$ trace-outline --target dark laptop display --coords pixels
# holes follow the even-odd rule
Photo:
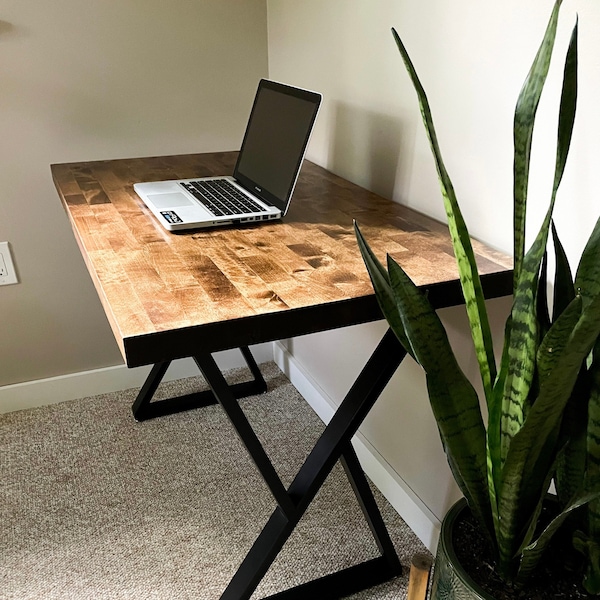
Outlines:
[[[314,92],[263,79],[259,83],[233,176],[227,176],[159,182],[136,183],[133,188],[163,226],[170,230],[176,230],[269,220],[281,218],[287,211],[319,108],[321,96]]]
[[[236,167],[233,176],[244,186],[285,212],[290,197],[302,162],[319,106],[319,98],[314,93],[288,87],[264,80],[257,93]]]

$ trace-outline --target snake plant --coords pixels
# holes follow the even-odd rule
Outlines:
[[[399,264],[388,255],[386,268],[380,263],[355,223],[357,240],[383,314],[405,349],[425,370],[429,398],[450,468],[495,555],[497,572],[504,581],[522,585],[533,572],[556,530],[568,531],[587,561],[586,588],[594,594],[600,590],[600,371],[600,218],[583,252],[574,279],[551,216],[569,151],[576,110],[577,88],[577,22],[574,26],[566,56],[560,105],[555,170],[548,210],[531,247],[525,253],[525,230],[528,182],[534,123],[555,42],[561,0],[556,0],[545,34],[519,96],[514,115],[514,270],[512,311],[506,323],[503,353],[496,361],[486,306],[470,237],[441,154],[427,97],[401,38],[391,30],[416,93],[435,162],[485,396],[482,404],[474,387],[460,369],[440,319],[422,291],[416,287]],[[557,516],[541,530],[540,523],[542,504],[553,481],[560,506]],[[556,258],[553,276],[548,275],[547,252],[550,237]],[[546,290],[549,282],[554,289],[551,314]],[[487,424],[480,406],[486,404]]]

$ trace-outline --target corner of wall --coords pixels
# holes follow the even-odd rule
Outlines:
[[[416,495],[401,475],[394,470],[368,441],[359,432],[352,441],[365,473],[407,524],[431,552],[435,553],[441,525],[440,521]],[[276,342],[274,346],[274,361],[320,418],[327,423],[333,415],[335,404],[318,384],[294,358],[282,343]]]

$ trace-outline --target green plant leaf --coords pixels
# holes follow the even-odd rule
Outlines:
[[[584,306],[594,297],[600,293],[600,217],[596,223],[582,254],[577,271],[575,281],[575,287],[578,293],[582,295]]]
[[[404,45],[394,28],[393,35],[417,95],[423,120],[435,161],[454,251],[458,266],[459,275],[482,380],[487,401],[490,401],[493,382],[496,376],[496,368],[492,340],[482,287],[468,231],[458,204],[452,183],[443,162],[427,97]]]
[[[526,531],[516,555],[520,557],[522,555],[524,548],[531,544],[535,534],[539,532],[539,519],[543,508],[544,502],[549,498],[547,491],[549,488],[553,473],[553,468],[547,472],[542,485],[540,487],[540,491],[541,493],[534,510],[527,524]],[[568,506],[566,503],[564,507],[559,507],[559,512]],[[555,465],[558,460],[558,455],[555,461]],[[558,454],[559,456],[562,452],[562,448]],[[578,491],[582,489],[583,488],[579,488]]]
[[[500,412],[499,454],[500,466],[504,464],[512,439],[521,429],[529,408],[529,395],[535,372],[538,341],[538,329],[536,295],[538,287],[538,276],[545,250],[551,214],[549,211],[534,243],[524,259],[518,284],[514,296],[510,322],[505,339],[503,358],[506,364],[506,377],[497,381],[497,385],[502,384],[501,402],[495,402],[492,409]],[[499,419],[494,413],[490,419],[496,423]]]
[[[587,448],[586,441],[588,426],[588,407],[590,396],[590,376],[583,364],[563,414],[560,430],[559,446],[565,446],[556,465],[555,486],[559,502],[563,509],[576,492],[584,487],[587,465]]]
[[[390,327],[404,348],[414,357],[411,352],[410,344],[405,334],[404,329],[391,288],[388,273],[373,252],[360,230],[358,223],[355,220],[354,225],[355,233],[360,251],[371,280],[380,308]]]
[[[485,431],[476,392],[459,367],[438,316],[424,295],[397,264],[388,257],[389,268],[395,275],[391,283],[392,278],[374,255],[360,229],[359,225],[355,223],[356,238],[381,308],[391,328],[396,334],[403,346],[426,370],[428,389],[433,411],[438,421],[440,436],[456,481],[468,500],[474,515],[479,518],[492,541],[493,527],[489,512],[489,502],[487,492],[485,456]]]
[[[554,534],[556,533],[565,520],[571,513],[592,501],[600,496],[600,490],[586,494],[572,501],[567,508],[554,518],[537,539],[537,540],[523,549],[521,556],[517,581],[522,582],[527,580],[539,562],[543,553]]]
[[[555,269],[554,285],[553,304],[553,315],[552,319],[554,322],[575,296],[575,287],[573,282],[573,278],[567,256],[557,233],[554,223],[552,221],[552,234],[555,253],[555,260],[556,264]]]
[[[501,424],[503,393],[509,368],[508,345],[505,343],[500,363],[500,369],[493,389],[492,400],[488,407],[487,448],[488,472],[489,487],[495,526],[498,527],[497,489],[501,486],[501,470],[503,459],[501,453]],[[507,340],[512,327],[512,318],[509,314],[505,327],[505,340]]]
[[[554,323],[540,344],[537,355],[537,362],[540,379],[540,385],[550,376],[556,367],[569,340],[569,337],[575,328],[581,316],[582,310],[582,298],[579,296],[572,300],[570,304],[563,310],[561,315]]]
[[[583,366],[563,416],[561,435],[563,439],[568,441],[563,458],[558,463],[556,475],[556,488],[559,500],[563,503],[572,496],[575,490],[580,488],[587,469],[587,477],[593,482],[600,474],[600,464],[595,463],[600,460],[600,412],[598,396],[600,392],[600,376],[597,371],[600,367],[600,344],[596,343],[589,371]],[[587,306],[593,297],[600,294],[600,218],[596,224],[583,252],[579,265],[573,292],[568,288],[565,275],[565,284],[557,295],[566,295],[574,292],[576,286],[582,295],[582,306]],[[596,531],[596,535],[600,537],[600,502],[592,502],[588,508],[588,529]],[[557,251],[557,264],[560,259]],[[555,284],[556,291],[560,284]]]
[[[543,474],[547,473],[553,461],[553,453],[547,451],[548,437],[556,435],[565,406],[569,398],[581,367],[600,333],[600,296],[597,296],[583,311],[551,373],[541,382],[540,393],[520,430],[513,438],[502,472],[502,484],[498,492],[498,503],[500,518],[499,534],[499,550],[503,559],[507,560],[515,553],[514,543],[523,527],[523,516],[531,513],[540,496],[539,483]],[[553,327],[559,326],[558,320]]]
[[[553,189],[557,190],[562,179],[571,142],[576,110],[577,100],[578,78],[578,21],[576,21],[571,36],[567,52],[563,74],[563,80],[560,105],[558,132],[558,138],[555,175]]]
[[[522,264],[525,252],[525,222],[531,150],[535,117],[548,72],[556,34],[559,12],[563,0],[557,0],[555,4],[543,39],[520,93],[515,110],[513,131],[514,141],[514,286],[515,290],[520,277]]]
[[[576,106],[576,93],[570,87],[576,85],[577,79],[573,73],[577,71],[577,23],[572,33],[566,58],[559,117],[559,125],[554,183],[549,207],[542,225],[532,246],[523,259],[519,272],[514,297],[511,329],[506,342],[510,364],[504,384],[501,423],[501,460],[505,459],[513,437],[520,429],[529,409],[529,394],[535,371],[538,332],[536,294],[541,263],[546,247],[549,229],[558,189],[568,155]],[[555,35],[554,12],[558,12],[560,4],[558,0],[541,47],[546,47],[547,38],[551,38],[550,51]],[[539,56],[539,52],[528,78],[536,73],[536,66]],[[538,74],[532,79],[540,79],[542,75]],[[535,95],[537,95],[539,86],[535,86]],[[543,67],[542,71],[547,72],[547,67]]]
[[[569,440],[563,459],[558,463],[556,478],[556,488],[559,499],[563,502],[573,494],[574,490],[579,489],[586,474],[589,481],[594,483],[600,476],[600,409],[598,405],[600,392],[600,343],[596,342],[589,370],[583,367],[563,416],[561,432],[562,439]],[[582,297],[582,303],[585,308],[594,297],[600,294],[600,218],[597,222],[582,254],[577,272],[575,286]],[[587,513],[588,528],[591,534],[600,539],[600,502],[594,501],[588,506]]]
[[[471,509],[493,540],[493,530],[487,485],[486,436],[477,393],[459,366],[449,342],[443,324],[427,299],[398,264],[388,256],[388,273],[399,314],[414,357],[426,373],[429,398],[443,444],[456,480],[468,501]]]
[[[536,310],[539,332],[539,333],[542,338],[547,332],[551,324],[548,303],[547,282],[548,278],[547,274],[548,270],[548,254],[546,251],[543,258],[536,295],[537,295],[537,312]]]

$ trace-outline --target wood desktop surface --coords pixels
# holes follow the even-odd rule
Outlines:
[[[382,319],[356,242],[352,224],[355,219],[381,261],[389,251],[418,285],[427,288],[436,308],[463,303],[447,226],[403,206],[373,194],[305,160],[288,214],[280,221],[172,234],[163,229],[132,189],[135,182],[232,174],[237,152],[218,153],[114,160],[51,165],[54,181],[73,228],[75,236],[128,367],[192,356],[197,349],[215,351]],[[475,242],[478,265],[488,298],[511,294],[511,260],[504,255]]]

